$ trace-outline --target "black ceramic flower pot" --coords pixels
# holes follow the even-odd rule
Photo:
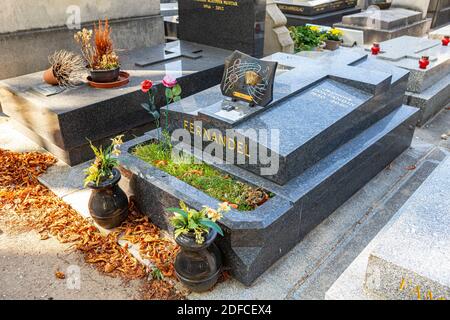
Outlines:
[[[87,186],[93,190],[88,204],[90,213],[92,217],[98,225],[106,229],[112,229],[121,225],[128,215],[128,199],[125,193],[118,185],[121,178],[121,174],[119,170],[113,168],[113,178],[100,183],[98,187],[92,183]]]
[[[105,70],[92,70],[94,69],[89,70],[91,79],[91,81],[98,83],[108,83],[117,81],[119,77],[120,73],[120,67],[115,68],[117,69]]]
[[[214,243],[218,233],[212,229],[207,236],[204,243],[200,245],[196,243],[194,234],[180,235],[176,240],[177,244],[181,247],[181,250],[177,256],[175,263],[175,270],[178,278],[186,287],[195,292],[203,292],[212,288],[216,283],[220,275],[222,268],[222,256],[220,251]]]

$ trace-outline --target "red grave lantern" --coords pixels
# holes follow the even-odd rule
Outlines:
[[[372,55],[378,55],[380,52],[380,47],[379,43],[375,42],[374,42],[372,47],[371,49]]]
[[[419,61],[419,68],[422,69],[426,69],[430,62],[429,61],[429,57],[427,56],[422,56],[422,57]]]
[[[450,42],[450,36],[444,36],[442,40],[442,45],[444,46],[448,46]]]

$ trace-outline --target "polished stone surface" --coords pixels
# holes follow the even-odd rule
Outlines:
[[[418,126],[422,126],[426,124],[428,120],[432,119],[436,114],[444,108],[448,106],[450,102],[450,72],[448,75],[421,93],[406,92],[405,97],[405,104],[417,107],[421,109],[421,116],[418,123]]]
[[[288,14],[311,16],[340,10],[355,7],[357,4],[357,0],[308,0],[275,0],[275,2],[283,13]]]
[[[445,36],[450,36],[450,24],[448,25],[447,25],[438,29],[434,30],[429,33],[429,38],[431,39],[440,40]]]
[[[307,24],[315,24],[325,26],[333,26],[333,24],[341,22],[343,17],[348,15],[355,14],[361,12],[361,9],[357,7],[352,7],[348,8],[335,11],[331,11],[324,13],[320,13],[313,15],[303,15],[297,14],[285,13],[288,22],[287,25],[290,26],[301,26]]]
[[[196,121],[202,121],[202,129],[221,129],[223,134],[230,134],[225,129],[232,129],[240,141],[245,141],[248,146],[254,143],[260,148],[268,149],[272,155],[278,155],[280,160],[280,168],[276,174],[264,176],[268,179],[280,184],[284,184],[335,149],[380,119],[402,103],[401,99],[406,86],[407,72],[379,62],[376,67],[371,67],[376,63],[368,64],[364,53],[343,50],[322,56],[316,61],[307,58],[283,54],[276,54],[264,59],[277,61],[281,69],[275,78],[273,102],[264,108],[239,106],[235,110],[227,112],[221,109],[223,98],[218,92],[218,88],[214,87],[207,91],[201,92],[170,106],[170,119],[171,129],[186,128],[195,131],[190,125]],[[262,136],[255,138],[251,130],[277,130],[280,141],[273,141]],[[262,163],[252,163],[250,158],[241,166],[257,174],[261,174]],[[379,72],[383,68],[393,69],[391,73]],[[298,76],[298,70],[302,71],[302,77]],[[316,117],[319,109],[322,117]]]
[[[86,137],[97,143],[105,143],[112,136],[138,128],[134,134],[139,134],[149,126],[153,120],[141,106],[147,100],[147,96],[140,91],[140,84],[145,78],[159,83],[165,75],[171,75],[179,80],[185,97],[220,83],[223,72],[224,59],[230,55],[230,51],[182,41],[120,53],[122,68],[131,74],[130,83],[123,87],[105,90],[93,89],[86,84],[49,97],[38,94],[32,88],[42,83],[42,72],[5,80],[0,82],[0,101],[4,113],[14,119],[28,136],[52,152],[60,159],[72,165],[87,161],[91,156]],[[158,84],[158,97],[156,102],[160,106],[165,105],[162,85]],[[144,62],[150,64],[145,67],[139,67],[135,64]],[[199,57],[188,57],[194,53]]]
[[[238,50],[255,57],[262,57],[264,48],[264,34],[265,30],[264,26],[266,15],[266,0],[250,0],[210,2],[191,0],[184,0],[179,2],[179,23],[178,30],[180,39],[226,49],[231,50]]]
[[[450,85],[450,46],[442,46],[441,41],[432,39],[422,38],[407,36],[402,37],[379,43],[382,51],[382,52],[374,58],[409,71],[409,78],[404,102],[409,105],[417,107],[421,109],[421,115],[418,124],[423,125],[439,111],[448,104]],[[429,66],[425,69],[420,69],[418,61],[423,56],[429,56],[430,62]]]
[[[360,13],[344,16],[341,23],[336,23],[334,26],[338,28],[346,28],[360,30],[364,31],[364,43],[369,44],[396,38],[404,35],[419,36],[425,35],[430,29],[431,19],[423,18],[421,12],[399,7],[386,10],[369,9]]]
[[[407,90],[413,92],[418,93],[422,92],[439,81],[450,73],[450,46],[442,46],[441,41],[437,40],[407,36],[397,38],[379,43],[382,51],[377,58],[390,63],[396,66],[409,70],[410,74]],[[425,69],[420,69],[418,61],[423,56],[428,56],[430,61],[429,66]]]
[[[379,29],[390,30],[418,22],[422,19],[422,13],[417,11],[410,10],[401,8],[394,8],[386,10],[367,10],[360,13],[344,17],[341,23],[345,24],[369,28],[375,28]]]

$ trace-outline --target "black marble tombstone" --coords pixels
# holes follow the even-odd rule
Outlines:
[[[341,21],[343,16],[360,12],[362,9],[356,8],[357,0],[275,0],[275,2],[283,13],[284,13],[288,21],[288,26],[295,26],[307,24],[317,24],[329,26]]]
[[[237,50],[256,57],[262,57],[264,48],[264,30],[266,11],[266,0],[217,0],[213,1],[203,0],[184,0],[179,2],[179,39],[199,43],[230,50]]]

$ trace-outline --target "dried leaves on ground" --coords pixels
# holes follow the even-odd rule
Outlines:
[[[178,248],[170,238],[165,236],[162,232],[145,217],[136,210],[132,202],[130,206],[130,214],[128,218],[120,228],[105,236],[95,227],[89,219],[84,218],[47,188],[40,184],[37,178],[57,161],[52,155],[34,152],[26,153],[18,153],[0,149],[0,221],[3,229],[14,233],[36,230],[44,241],[51,236],[63,243],[67,243],[84,254],[85,261],[92,264],[100,271],[114,277],[120,277],[127,280],[145,278],[149,271],[126,248],[119,245],[118,240],[123,239],[139,246],[141,255],[157,266],[166,277],[174,276],[173,264]],[[150,286],[154,292],[161,288],[162,292],[149,294],[155,297],[177,296],[171,283],[163,284],[158,284],[152,281]],[[169,295],[166,290],[172,291]]]

